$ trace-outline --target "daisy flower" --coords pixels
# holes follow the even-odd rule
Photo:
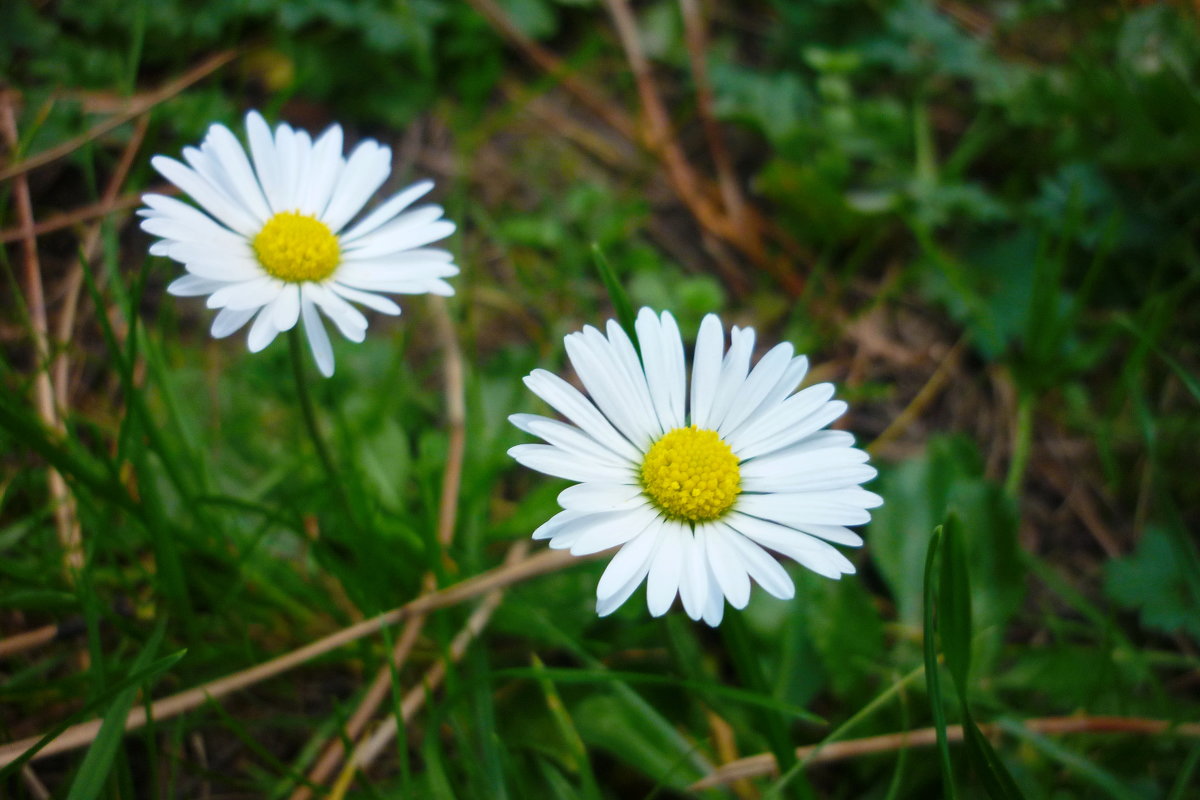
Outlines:
[[[549,539],[549,547],[585,555],[620,546],[597,585],[597,611],[602,617],[615,611],[645,580],[648,609],[654,617],[666,613],[678,593],[686,613],[715,627],[722,619],[725,599],[738,610],[748,603],[752,578],[773,596],[790,600],[795,590],[787,571],[763,548],[785,555],[816,573],[835,579],[855,572],[855,566],[830,543],[859,547],[863,540],[846,526],[866,523],[882,498],[857,486],[877,475],[849,433],[825,429],[847,409],[827,382],[796,391],[809,363],[786,343],[773,347],[750,369],[754,329],[733,327],[727,352],[723,325],[713,313],[703,318],[695,350],[689,391],[682,340],[673,316],[643,308],[635,321],[641,356],[619,324],[608,321],[607,336],[591,326],[565,337],[566,352],[590,399],[564,380],[540,368],[525,378],[526,385],[570,422],[524,413],[509,417],[518,428],[544,440],[546,444],[521,444],[508,451],[518,462],[540,472],[578,482],[558,495],[562,510],[534,532],[534,539]]]
[[[184,162],[160,155],[151,160],[154,168],[193,199],[200,209],[169,196],[146,194],[141,228],[160,239],[149,250],[183,264],[188,273],[169,284],[168,292],[177,296],[207,296],[207,306],[219,310],[212,324],[213,337],[228,337],[254,319],[248,334],[249,351],[258,352],[301,320],[319,370],[328,377],[334,372],[334,354],[318,309],[351,341],[362,342],[369,322],[354,303],[385,314],[398,315],[401,307],[380,292],[454,294],[445,279],[459,272],[448,252],[424,246],[450,235],[456,228],[436,205],[409,207],[434,186],[425,180],[400,191],[350,226],[390,173],[391,149],[368,139],[343,158],[343,128],[334,124],[314,141],[307,132],[280,123],[273,133],[261,115],[251,110],[245,119],[250,156],[227,126],[212,124],[200,148],[184,148]]]

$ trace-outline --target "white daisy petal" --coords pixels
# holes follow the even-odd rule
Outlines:
[[[301,314],[307,338],[319,371],[326,377],[333,376],[335,363],[330,340],[314,304],[306,295],[305,287],[301,287]]]
[[[829,417],[839,409],[844,411],[845,406],[830,400],[834,392],[832,384],[825,383],[808,387],[769,410],[751,419],[743,426],[728,435],[727,440],[749,459],[760,452],[768,452],[786,447],[823,427],[838,416]]]
[[[343,242],[350,243],[389,222],[414,202],[429,192],[434,186],[433,182],[426,180],[412,185],[394,195],[365,217],[341,236]]]
[[[710,566],[717,583],[725,597],[734,608],[741,609],[745,607],[749,600],[751,586],[749,577],[734,547],[726,539],[731,535],[727,526],[706,524],[696,526],[697,537],[703,541]]]
[[[512,423],[526,432],[539,437],[562,450],[570,452],[581,458],[594,460],[604,464],[628,470],[630,483],[636,479],[635,471],[624,458],[574,426],[544,417],[527,414],[515,414],[508,417]]]
[[[272,304],[273,314],[272,322],[278,331],[285,332],[294,327],[298,321],[300,310],[300,294],[299,287],[295,285],[286,285]]]
[[[330,291],[349,301],[358,303],[381,313],[394,316],[402,314],[400,306],[393,301],[376,293],[363,291],[342,285],[337,281],[332,281],[326,286]]]
[[[331,125],[315,142],[312,149],[312,170],[303,196],[298,205],[300,211],[321,218],[329,204],[330,198],[344,164],[341,154],[343,146],[343,133],[341,125]]]
[[[532,533],[533,540],[540,540],[551,539],[560,534],[566,526],[586,516],[586,512],[572,511],[561,511],[539,527]]]
[[[743,494],[737,498],[736,509],[741,512],[792,527],[799,527],[805,524],[851,525],[865,524],[870,521],[870,513],[860,505],[835,501],[827,498],[824,492],[809,493],[795,493]]]
[[[729,411],[718,427],[718,431],[723,435],[727,435],[738,428],[741,423],[752,416],[769,393],[774,389],[792,360],[793,347],[787,343],[781,343],[770,350],[753,368],[733,401]]]
[[[652,524],[656,524],[658,514],[652,509],[644,506],[640,508],[596,514],[578,520],[570,526],[570,531],[575,537],[569,547],[572,554],[578,556],[588,555],[625,544]]]
[[[509,448],[508,454],[527,467],[552,476],[583,482],[589,481],[619,483],[627,473],[619,468],[592,463],[582,462],[570,453],[548,445],[523,444]]]
[[[638,315],[635,325],[640,346],[645,375],[654,409],[663,430],[670,430],[683,426],[684,373],[682,361],[675,362],[674,353],[676,349],[682,350],[682,343],[670,315],[664,314],[662,320],[649,309],[643,308]],[[664,324],[666,319],[671,319],[672,325],[670,329]]]
[[[205,143],[221,172],[229,177],[232,193],[236,191],[236,196],[256,218],[259,223],[263,223],[272,215],[244,149],[230,130],[222,125],[213,125],[206,136]]]
[[[614,338],[612,330],[608,339],[596,329],[588,326],[580,333],[568,335],[564,340],[567,352],[579,378],[605,416],[636,446],[648,446],[662,431],[654,415],[644,374],[636,381],[629,373],[635,366],[625,364],[626,358],[638,362],[627,337],[617,328],[619,334]],[[628,351],[613,345],[622,341],[628,346]]]
[[[222,190],[179,161],[163,156],[155,156],[151,161],[152,166],[162,175],[197,201],[207,212],[229,228],[246,237],[253,237],[258,231],[261,225],[244,208],[229,199]]]
[[[306,292],[310,299],[326,314],[345,337],[355,342],[360,342],[364,340],[368,323],[364,315],[340,297],[319,284],[308,284],[306,288]]]
[[[454,233],[456,229],[455,224],[447,220],[438,220],[427,224],[403,226],[395,229],[384,229],[366,235],[356,240],[354,248],[347,249],[346,256],[357,259],[374,259],[418,248],[445,238]]]
[[[262,276],[250,280],[226,285],[209,296],[207,302],[208,308],[220,308],[227,307],[237,310],[261,307],[273,301],[283,290],[285,286],[283,282],[269,276]]]
[[[612,613],[628,599],[647,576],[652,562],[662,542],[663,523],[651,524],[640,534],[625,544],[609,563],[597,584],[597,614],[602,617]]]
[[[250,352],[255,353],[264,349],[275,339],[279,332],[273,322],[273,310],[269,305],[260,310],[249,332],[247,342]]]
[[[744,536],[725,526],[729,533],[727,541],[738,554],[739,559],[751,577],[770,594],[780,599],[787,600],[794,596],[794,585],[784,568],[757,544]],[[714,523],[720,525],[724,523]]]
[[[710,590],[708,594],[708,600],[704,608],[703,617],[704,622],[711,627],[717,627],[722,622],[725,602],[721,592],[715,591],[716,585],[716,578],[709,567],[709,578]]]
[[[405,241],[413,239],[413,232],[427,227],[432,223],[439,221],[445,210],[439,205],[427,205],[400,214],[384,225],[372,231],[350,238],[348,234],[341,237],[347,255],[352,256],[361,251],[372,250],[390,252],[394,249],[409,250],[414,248],[405,245]],[[399,242],[400,246],[395,248],[395,242]],[[372,221],[368,217],[364,222]],[[353,229],[358,231],[361,225]]]
[[[266,122],[257,111],[249,111],[245,120],[246,129],[255,171],[272,212],[277,213],[288,210],[281,168],[276,150],[275,140]]]
[[[796,453],[782,451],[750,460],[741,466],[742,491],[755,493],[774,492],[807,492],[839,488],[866,482],[875,477],[877,471],[866,463],[869,454],[854,448],[839,447]]]
[[[599,443],[633,462],[640,463],[643,453],[632,446],[611,424],[590,401],[564,380],[544,370],[535,370],[523,380],[530,390]]]
[[[728,522],[730,527],[759,544],[789,557],[811,570],[827,577],[837,579],[843,574],[854,574],[855,566],[832,545],[793,529],[737,513],[730,515]]]
[[[558,502],[561,507],[568,510],[578,510],[593,513],[605,511],[617,511],[641,507],[647,505],[640,486],[630,483],[610,483],[588,482],[569,487],[558,495]]]
[[[321,219],[337,234],[351,218],[356,216],[370,198],[386,179],[390,171],[391,157],[390,148],[381,145],[373,140],[365,140],[359,144],[351,154],[334,187],[327,206]]]
[[[673,317],[641,309],[635,321],[641,356],[618,323],[610,320],[603,333],[589,326],[564,338],[567,354],[588,395],[542,369],[525,378],[527,386],[570,421],[561,422],[533,414],[514,414],[509,421],[548,444],[517,445],[508,452],[525,466],[578,483],[560,492],[558,502],[565,510],[534,532],[534,538],[550,538],[551,547],[582,555],[622,544],[597,586],[597,611],[602,617],[622,605],[645,579],[647,610],[655,617],[668,612],[677,594],[688,617],[716,626],[723,619],[725,600],[740,610],[749,602],[753,580],[779,599],[792,599],[796,590],[787,572],[766,547],[827,578],[854,573],[855,567],[834,545],[861,546],[862,537],[845,526],[863,524],[883,499],[859,486],[877,474],[849,433],[824,428],[846,410],[827,383],[793,394],[809,364],[786,343],[773,348],[750,369],[756,332],[749,328],[731,328],[728,352],[724,352],[723,326],[714,314],[701,321],[689,388],[683,345]]]
[[[704,544],[697,539],[694,533],[685,528],[680,539],[682,546],[682,572],[680,577],[679,592],[685,612],[694,620],[700,620],[707,608],[710,589],[708,567]]]
[[[167,288],[167,292],[175,296],[199,296],[209,294],[225,286],[227,282],[188,274],[175,279]]]
[[[274,140],[279,182],[278,190],[281,207],[275,213],[294,210],[297,206],[297,188],[300,176],[299,175],[298,145],[296,132],[288,125],[282,124],[276,127]]]
[[[670,607],[678,591],[683,568],[682,550],[684,546],[683,539],[684,535],[690,535],[679,522],[670,520],[664,522],[661,537],[662,541],[650,567],[647,579],[647,596],[648,610],[653,617],[662,616]]]
[[[696,343],[693,366],[690,405],[690,413],[691,423],[701,428],[711,428],[709,421],[720,375],[724,342],[724,332],[719,318],[714,314],[708,314],[702,321]]]
[[[241,329],[258,312],[257,308],[237,310],[226,308],[222,308],[214,319],[211,329],[211,335],[215,338],[224,338]]]
[[[730,333],[730,349],[723,360],[711,409],[707,427],[719,430],[735,399],[739,394],[746,379],[754,346],[755,336],[754,330],[749,328],[744,329],[734,326]]]
[[[805,525],[799,529],[804,533],[838,544],[851,547],[862,547],[863,539],[855,532],[844,526],[822,525]]]

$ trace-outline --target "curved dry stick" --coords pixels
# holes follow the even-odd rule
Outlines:
[[[572,74],[570,68],[554,54],[526,35],[509,19],[505,11],[493,0],[469,0],[470,4],[504,37],[520,50],[535,65],[556,79],[582,103],[614,129],[632,141],[638,138],[636,124],[619,107],[607,100],[599,90]]]
[[[180,193],[177,188],[167,184],[161,184],[148,187],[144,191],[130,192],[114,199],[109,205],[99,201],[64,212],[48,215],[34,224],[33,234],[38,237],[102,217],[112,213],[139,205],[143,194],[149,193],[173,195]],[[20,228],[9,228],[0,231],[0,245],[19,240],[24,234]]]
[[[1106,733],[1122,733],[1152,735],[1168,733],[1189,738],[1200,738],[1200,723],[1176,724],[1163,720],[1110,716],[1079,716],[1028,719],[1019,723],[1032,733],[1056,735],[1079,733],[1093,734]],[[911,731],[800,747],[795,750],[797,759],[811,764],[826,763],[913,747],[928,747],[936,744],[936,729],[931,727]],[[689,791],[698,791],[726,784],[739,779],[765,776],[778,773],[774,754],[764,753],[724,764],[713,773],[690,786]],[[961,724],[946,727],[947,739],[952,742],[962,742],[963,730]],[[1004,731],[998,723],[980,724],[980,731],[991,737]]]
[[[21,161],[0,169],[0,181],[15,177],[64,157],[85,144],[134,119],[163,101],[177,94],[233,60],[240,53],[236,49],[217,53],[183,75],[169,82],[158,89],[132,100],[123,112],[116,114],[94,126],[82,134]]]
[[[155,721],[170,718],[293,669],[310,660],[418,615],[449,607],[499,588],[605,555],[607,551],[592,556],[576,557],[565,551],[545,550],[519,562],[498,567],[433,593],[419,597],[397,608],[350,626],[302,647],[258,665],[154,702],[150,705],[150,714]],[[85,746],[94,739],[103,720],[94,719],[70,727],[34,755],[35,760]],[[10,763],[40,741],[40,735],[0,745],[0,767]],[[146,706],[140,705],[130,710],[125,723],[126,733],[146,724],[148,718]]]
[[[463,359],[454,325],[443,297],[431,295],[428,300],[434,316],[435,332],[440,342],[444,358],[446,405],[446,421],[448,429],[448,450],[442,490],[440,498],[437,535],[444,552],[450,545],[453,539],[456,523],[465,445],[466,412],[465,405],[465,383]]]
[[[68,400],[69,365],[65,343],[71,340],[83,283],[83,264],[76,262],[66,280],[63,304],[55,330],[55,340],[58,344],[58,351],[52,367],[52,379],[59,413],[65,417]],[[117,165],[112,174],[98,205],[109,210],[115,209],[118,193],[132,167],[134,159],[142,144],[149,123],[148,116],[141,116],[138,121]],[[103,220],[102,216],[88,231],[83,239],[82,252],[84,261],[90,264],[96,257]]]
[[[680,0],[680,7],[685,29],[685,37],[695,89],[698,113],[700,117],[717,174],[717,181],[725,207],[735,227],[744,227],[747,205],[739,187],[734,167],[720,127],[713,112],[714,96],[711,84],[708,79],[706,59],[707,43],[707,31],[699,0]]]
[[[447,425],[449,430],[448,450],[438,516],[437,538],[443,549],[442,557],[446,558],[455,531],[465,443],[465,427],[466,423],[464,366],[461,351],[445,299],[438,296],[430,296],[429,300],[443,354]],[[379,670],[343,729],[344,737],[334,738],[328,743],[308,775],[308,784],[297,787],[288,800],[309,800],[313,793],[312,786],[323,784],[337,768],[345,753],[344,740],[356,741],[388,694],[392,684],[392,676],[406,661],[423,628],[425,616],[414,616],[404,628],[393,649],[389,663]],[[436,587],[434,575],[428,572],[423,582],[422,594],[432,593]]]
[[[35,405],[38,416],[45,427],[59,436],[65,434],[65,428],[55,403],[56,394],[51,375],[49,325],[35,233],[35,223],[27,177],[19,172],[14,182],[13,191],[19,227],[22,231],[22,247],[26,301],[33,343],[35,376],[34,381]],[[76,575],[84,565],[82,537],[73,497],[61,473],[53,467],[47,467],[47,480],[57,535],[63,555],[63,572],[68,585],[74,585]],[[15,154],[19,144],[19,137],[13,104],[9,101],[0,110],[0,129]]]
[[[59,636],[60,625],[48,625],[0,639],[0,658],[6,658],[44,645],[53,641]]]
[[[923,413],[925,409],[936,397],[949,380],[952,370],[957,366],[959,357],[966,344],[966,337],[962,336],[953,346],[924,385],[902,411],[893,420],[865,449],[873,455],[877,455],[880,449],[889,444],[901,435]]]

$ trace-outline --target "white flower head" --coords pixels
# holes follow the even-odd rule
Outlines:
[[[177,296],[208,296],[207,306],[218,310],[211,331],[217,339],[234,333],[253,319],[248,336],[249,351],[258,352],[302,320],[317,366],[326,377],[334,372],[333,352],[318,309],[351,341],[362,342],[369,322],[353,303],[390,315],[400,315],[400,306],[380,293],[452,295],[454,290],[444,279],[459,273],[449,252],[425,246],[449,235],[456,229],[436,204],[409,208],[434,185],[425,180],[400,191],[347,228],[391,173],[391,149],[373,140],[364,140],[344,158],[342,127],[333,124],[314,141],[307,132],[280,123],[273,132],[259,113],[252,111],[245,117],[250,156],[227,126],[212,124],[200,148],[184,148],[185,163],[160,155],[151,160],[155,169],[198,203],[199,209],[169,196],[146,194],[141,228],[160,238],[149,250],[183,264],[188,273],[169,284],[168,292]]]
[[[748,603],[752,578],[773,596],[790,600],[795,590],[788,573],[764,548],[786,555],[816,573],[835,579],[855,572],[855,566],[830,543],[859,547],[863,540],[846,526],[866,523],[882,498],[858,486],[877,475],[850,433],[825,429],[847,409],[827,382],[796,391],[809,363],[786,343],[773,347],[750,369],[755,330],[732,327],[728,352],[721,320],[711,313],[703,319],[695,349],[689,391],[682,339],[673,316],[643,308],[635,321],[641,357],[619,323],[608,321],[607,335],[590,326],[564,339],[568,356],[590,399],[559,377],[540,368],[524,379],[527,386],[570,422],[529,414],[511,415],[515,426],[547,443],[521,444],[508,451],[519,463],[541,472],[579,482],[558,495],[562,511],[533,532],[534,539],[549,539],[549,547],[584,555],[619,546],[597,586],[597,612],[604,617],[620,607],[645,580],[650,614],[664,615],[679,594],[686,614],[714,626],[722,620],[725,600],[739,610]]]

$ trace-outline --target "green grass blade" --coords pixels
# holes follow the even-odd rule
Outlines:
[[[827,725],[827,720],[800,707],[778,701],[768,694],[735,687],[725,686],[671,676],[618,670],[557,668],[544,667],[536,670],[528,668],[508,668],[492,672],[493,680],[503,678],[527,678],[538,679],[547,678],[559,683],[594,683],[605,684],[617,681],[629,684],[642,684],[671,686],[696,692],[708,692],[715,697],[720,697],[753,707],[772,710],[796,720],[800,720],[815,725]]]
[[[111,686],[102,694],[62,721],[48,732],[33,746],[16,759],[0,769],[0,783],[18,770],[38,752],[67,729],[82,719],[89,717],[113,698],[130,687],[135,687],[158,676],[172,667],[186,654],[187,650],[181,650],[156,661],[141,670],[133,672],[125,678]]]
[[[67,800],[92,800],[99,795],[115,762],[119,746],[125,734],[125,721],[136,698],[138,685],[130,685],[116,696],[105,715],[100,729],[92,743],[72,783]],[[166,628],[164,616],[160,621],[132,666],[135,673],[144,668],[153,658],[163,640]]]
[[[1136,800],[1140,795],[1129,788],[1111,773],[1046,736],[1030,731],[1017,721],[1000,719],[999,724],[1001,728],[1015,737],[1029,744],[1100,790],[1106,795],[1117,800]]]
[[[937,624],[946,666],[954,680],[960,697],[965,707],[970,666],[972,633],[971,602],[966,552],[962,542],[961,526],[955,513],[950,513],[942,527],[938,601],[937,606]]]
[[[593,258],[598,272],[612,303],[619,323],[628,335],[640,355],[640,347],[635,326],[635,313],[626,292],[617,279],[603,252],[598,244],[593,243],[592,248]]]
[[[934,566],[941,544],[943,532],[942,526],[938,526],[933,532],[927,553],[924,576],[924,655],[926,680],[931,710],[935,725],[940,767],[943,779],[944,797],[954,800],[957,796],[946,728],[945,706],[938,662],[934,620],[934,605],[935,595]]]
[[[1002,800],[1019,800],[1023,795],[1006,767],[995,752],[987,738],[981,733],[964,702],[962,710],[964,735],[967,752],[973,768],[980,777],[989,797]]]

